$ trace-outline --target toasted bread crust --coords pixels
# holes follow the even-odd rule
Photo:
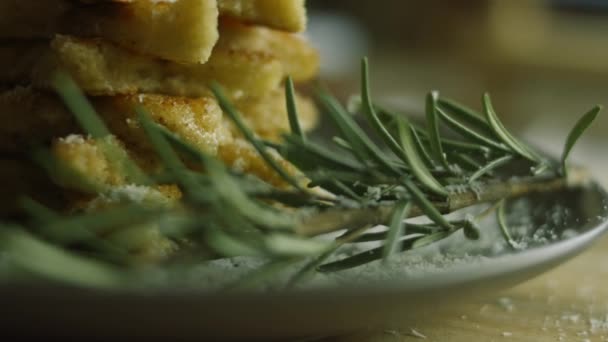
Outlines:
[[[98,113],[113,133],[129,144],[142,147],[147,146],[147,139],[138,124],[134,110],[135,106],[144,106],[154,120],[170,129],[193,145],[206,152],[215,155],[220,145],[225,143],[232,138],[224,122],[221,110],[212,97],[190,98],[155,95],[128,95],[113,97],[91,97],[92,102]],[[48,143],[52,138],[81,132],[72,115],[55,94],[38,91],[30,88],[19,87],[0,94],[0,153],[16,153],[30,145]]]
[[[232,17],[247,22],[266,26],[282,30],[293,32],[301,32],[305,30],[307,22],[306,15],[305,0],[218,0],[218,5],[221,15]]]
[[[290,128],[286,104],[285,92],[281,89],[277,89],[261,97],[248,97],[237,100],[235,103],[249,127],[262,137],[270,140],[277,141],[281,139],[282,134],[289,132]],[[295,97],[298,116],[301,126],[304,131],[310,131],[317,125],[318,119],[318,111],[311,99],[296,92]],[[230,126],[235,135],[241,135],[233,125]]]
[[[230,49],[215,49],[212,58],[205,64],[179,64],[131,52],[104,41],[93,39],[84,39],[66,36],[57,36],[49,46],[47,42],[15,42],[0,44],[0,63],[15,67],[0,69],[0,84],[31,84],[38,88],[49,89],[52,76],[60,70],[69,73],[86,93],[92,95],[116,95],[148,93],[195,97],[210,95],[208,84],[212,81],[216,81],[223,85],[232,97],[236,98],[246,95],[261,95],[276,88],[285,76],[283,67],[278,59],[265,52]]]
[[[65,137],[56,139],[53,143],[51,151],[54,156],[65,166],[79,175],[86,178],[87,184],[93,184],[99,188],[114,187],[126,184],[126,176],[122,173],[120,168],[105,157],[104,150],[94,139],[80,135],[69,135]],[[75,181],[70,177],[60,177],[63,175],[56,175],[54,181],[67,188],[79,190],[80,180]]]
[[[235,138],[231,143],[220,146],[218,153],[218,157],[227,165],[235,170],[244,174],[252,174],[269,183],[278,187],[287,187],[288,185],[282,177],[272,169],[269,165],[247,141],[241,138]],[[280,166],[290,174],[296,175],[298,171],[294,166],[284,159],[274,150],[269,150],[271,155]]]
[[[221,16],[236,18],[240,21],[266,26],[277,29],[293,32],[301,32],[306,29],[307,19],[305,0],[218,0],[218,8]],[[107,3],[111,2],[120,3],[130,3],[136,0],[78,0],[84,3]],[[171,2],[170,0],[164,2]]]
[[[220,19],[220,38],[216,47],[217,50],[238,50],[253,51],[269,53],[276,57],[283,66],[285,74],[290,76],[296,81],[306,81],[315,77],[318,73],[320,66],[320,58],[317,50],[311,46],[310,42],[304,36],[279,31],[260,26],[247,25],[230,19]]]
[[[181,63],[203,63],[207,61],[218,38],[217,24],[218,12],[216,0],[181,0],[169,3],[146,0],[127,2],[104,1],[93,5],[76,5],[72,2],[61,0],[3,0],[0,5],[0,38],[9,39],[38,38],[50,38],[57,34],[68,34],[83,37],[92,37],[101,38],[137,52]],[[4,18],[3,13],[11,14]]]
[[[223,115],[216,101],[211,97],[189,98],[158,95],[125,95],[112,97],[90,97],[94,107],[113,133],[132,146],[147,147],[147,139],[137,123],[134,108],[140,105],[147,109],[154,120],[170,129],[195,146],[210,154],[216,154],[220,146],[225,144],[240,133]],[[53,138],[81,132],[72,114],[53,93],[40,91],[26,87],[17,87],[11,90],[0,93],[0,153],[16,153],[31,146],[41,145],[50,142]],[[281,88],[260,97],[247,97],[236,101],[235,105],[249,126],[261,137],[272,140],[280,140],[282,134],[289,131],[289,123],[286,108],[285,95]],[[296,93],[296,102],[301,126],[305,130],[313,130],[318,120],[318,113],[312,101],[306,97]]]
[[[274,184],[285,185],[281,179],[261,158],[248,142],[234,135],[215,100],[210,97],[193,99],[156,95],[135,95],[112,97],[92,97],[91,100],[98,113],[113,133],[122,141],[132,157],[144,170],[153,171],[159,167],[159,162],[135,116],[134,107],[140,105],[146,108],[153,120],[163,125],[194,146],[205,152],[216,156],[230,166],[255,175]],[[122,185],[125,178],[102,157],[94,142],[88,138],[71,135],[64,139],[58,137],[81,132],[68,110],[55,95],[34,90],[30,88],[17,88],[0,95],[0,124],[0,153],[15,153],[23,150],[25,146],[19,143],[40,144],[53,140],[54,150],[57,156],[83,174],[91,175],[93,183],[112,186]],[[255,127],[268,129],[273,128],[275,132],[268,130],[259,133],[264,136],[276,138],[287,129],[287,121],[283,119],[269,125],[271,118],[284,108],[284,98],[278,90],[271,97],[249,99],[237,105],[244,116]],[[295,169],[277,155],[283,166],[295,173]],[[44,115],[64,124],[49,125]],[[22,117],[24,123],[17,128],[10,125]],[[313,107],[311,111],[317,117]]]

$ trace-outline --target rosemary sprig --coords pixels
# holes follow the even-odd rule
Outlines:
[[[345,140],[349,143],[356,158],[364,165],[371,167],[375,164],[387,169],[396,175],[399,173],[389,161],[386,155],[359,126],[350,115],[335,98],[324,91],[319,91],[318,95],[319,99],[326,109],[328,114],[333,120],[340,130]]]
[[[28,199],[22,203],[29,220],[13,224],[0,238],[4,251],[16,256],[20,266],[48,277],[83,285],[108,286],[122,282],[113,269],[134,267],[129,251],[110,237],[142,225],[158,230],[161,238],[173,242],[189,241],[188,246],[197,246],[201,260],[243,256],[267,259],[267,264],[229,287],[246,289],[299,264],[304,265],[288,281],[288,287],[296,285],[316,271],[333,272],[380,260],[390,264],[393,254],[437,243],[460,231],[471,240],[479,239],[482,230],[473,216],[451,222],[443,215],[480,203],[499,203],[497,213],[500,227],[508,244],[514,245],[505,221],[505,199],[534,192],[552,191],[586,181],[586,175],[573,168],[566,177],[566,160],[578,139],[599,113],[600,107],[595,107],[581,118],[568,136],[560,164],[548,160],[512,135],[500,121],[487,94],[483,98],[483,115],[431,91],[426,98],[426,122],[420,127],[403,116],[386,110],[372,101],[368,63],[366,58],[361,63],[361,110],[366,120],[360,123],[326,90],[317,91],[318,100],[338,131],[331,143],[321,143],[306,135],[299,122],[293,82],[289,78],[285,84],[286,105],[291,132],[280,142],[268,142],[259,138],[247,125],[218,84],[211,87],[224,112],[264,160],[292,188],[278,189],[252,176],[238,173],[152,120],[144,108],[135,108],[142,128],[162,165],[161,174],[145,174],[117,141],[71,79],[63,74],[55,78],[55,87],[85,131],[106,148],[108,159],[117,162],[130,183],[150,188],[169,183],[178,185],[185,197],[176,204],[154,206],[132,203],[91,212],[58,213]],[[34,265],[31,256],[39,252],[78,270],[73,276],[48,265]],[[384,245],[337,260],[344,245],[352,246],[366,241],[381,241]],[[537,172],[513,181],[506,172],[523,162]],[[283,168],[270,150],[277,152],[301,171],[304,177],[293,175]],[[343,229],[347,231],[335,241],[315,237]],[[432,221],[426,224],[411,224],[406,218],[425,215]],[[366,234],[367,229],[376,225],[388,226],[386,231]],[[446,138],[445,129],[453,131],[460,138]],[[53,170],[66,175],[71,171],[50,165]],[[28,231],[36,236],[14,234],[18,230]],[[93,188],[93,192],[105,193],[113,189]],[[470,183],[485,187],[480,194]],[[95,255],[98,261],[82,260]]]

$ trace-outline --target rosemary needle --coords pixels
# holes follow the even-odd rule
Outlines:
[[[395,207],[389,226],[389,231],[387,237],[385,246],[383,252],[383,259],[386,263],[394,252],[395,253],[398,248],[398,239],[402,236],[405,225],[404,221],[407,217],[411,208],[411,202],[406,200],[405,200],[398,203]]]
[[[439,162],[444,166],[446,170],[450,169],[446,156],[443,150],[443,147],[439,131],[438,108],[437,103],[439,95],[437,91],[433,91],[428,94],[426,98],[426,113],[427,129],[429,136],[430,144],[434,159]]]
[[[566,161],[573,147],[584,132],[593,122],[602,109],[602,106],[597,105],[585,114],[579,119],[574,127],[573,127],[566,140],[565,146],[561,158],[562,170],[565,175],[567,172]]]
[[[534,152],[524,144],[511,135],[511,134],[504,126],[498,118],[491,102],[490,95],[486,93],[483,97],[484,112],[492,130],[494,131],[495,135],[499,138],[516,153],[534,162],[539,162],[541,158]]]
[[[301,138],[303,142],[306,142],[306,136],[302,130],[301,125],[299,121],[298,112],[295,99],[295,93],[293,81],[291,77],[288,77],[285,84],[286,102],[287,111],[292,134],[293,134]]]
[[[498,223],[504,238],[507,243],[512,249],[518,249],[517,243],[513,239],[510,233],[510,230],[507,223],[505,211],[506,211],[506,202],[504,199],[499,202],[497,212],[497,217]]]
[[[243,121],[240,114],[232,104],[232,103],[226,96],[220,85],[213,83],[211,88],[220,105],[224,111],[240,130],[246,138],[256,149],[261,156],[271,168],[275,170],[285,181],[297,189],[303,190],[300,183],[282,167],[279,164],[267,150],[263,144],[255,135]]]
[[[472,183],[476,181],[481,177],[498,168],[508,163],[513,160],[513,156],[507,155],[492,161],[486,165],[481,168],[469,177],[469,183]]]

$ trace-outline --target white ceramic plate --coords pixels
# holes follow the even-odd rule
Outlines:
[[[595,186],[582,190],[571,190],[544,195],[533,195],[525,201],[532,208],[529,223],[538,225],[527,230],[521,238],[530,240],[532,245],[526,249],[509,252],[497,252],[496,246],[466,249],[466,253],[486,255],[473,263],[459,263],[413,277],[407,277],[369,284],[353,281],[357,285],[292,292],[236,293],[212,294],[178,287],[151,291],[104,291],[53,286],[5,286],[0,289],[1,334],[17,336],[93,337],[100,338],[131,338],[195,340],[214,338],[258,338],[262,339],[334,334],[350,330],[385,324],[397,316],[402,321],[409,315],[418,315],[423,311],[431,312],[440,305],[445,305],[460,298],[453,293],[466,293],[468,298],[511,286],[544,272],[581,252],[608,229],[608,196],[603,189]],[[565,216],[551,216],[547,209],[559,206]],[[553,238],[539,239],[539,229],[543,229],[543,234]],[[485,226],[484,230],[497,229]]]

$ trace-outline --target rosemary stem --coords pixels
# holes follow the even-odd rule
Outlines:
[[[591,177],[587,170],[582,168],[570,168],[567,178],[559,176],[540,180],[529,177],[508,181],[487,183],[482,186],[480,191],[469,190],[465,192],[449,194],[446,201],[432,203],[443,215],[461,209],[478,204],[497,201],[506,198],[518,197],[529,194],[557,191],[562,189],[580,187],[587,185],[591,182]],[[369,208],[339,209],[331,209],[302,219],[295,229],[296,233],[302,236],[316,236],[345,229],[353,229],[366,225],[377,225],[387,222],[394,210],[393,204]],[[411,206],[410,217],[420,216],[424,214],[418,206]]]

